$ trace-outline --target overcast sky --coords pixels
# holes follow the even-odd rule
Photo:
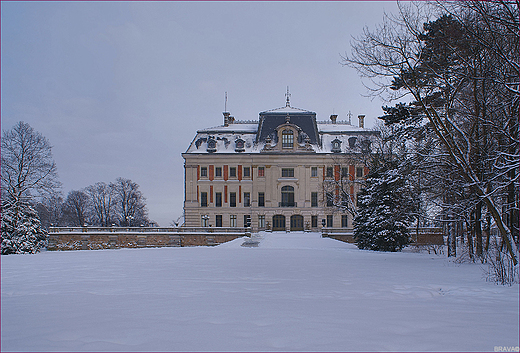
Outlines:
[[[365,26],[372,27],[381,21],[384,12],[396,12],[395,2],[58,2],[1,2],[1,130],[9,129],[22,119],[50,140],[65,196],[72,190],[78,190],[99,181],[110,182],[121,176],[138,183],[147,200],[150,217],[164,227],[183,213],[183,154],[199,129],[222,124],[226,91],[228,95],[227,108],[237,120],[257,120],[259,112],[284,106],[286,87],[290,89],[292,106],[316,112],[318,120],[327,120],[333,112],[345,121],[350,110],[354,123],[358,114],[366,114],[366,126],[372,127],[385,102],[364,97],[366,91],[356,71],[340,64],[342,54],[350,51],[350,38],[360,34]]]

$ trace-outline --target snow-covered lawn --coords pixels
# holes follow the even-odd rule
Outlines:
[[[500,286],[484,281],[481,266],[472,264],[456,264],[441,256],[412,253],[381,253],[357,250],[355,246],[309,233],[262,233],[259,247],[242,247],[243,239],[213,247],[134,249],[63,252],[46,252],[34,255],[10,255],[1,257],[1,351],[493,351],[497,347],[519,347],[519,286]]]

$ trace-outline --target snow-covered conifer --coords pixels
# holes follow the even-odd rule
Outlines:
[[[3,200],[2,205],[1,244],[2,255],[21,253],[31,253],[33,254],[38,252],[47,245],[47,233],[41,226],[37,213],[32,206],[27,203],[21,202],[15,202],[8,200]]]
[[[381,251],[399,251],[409,243],[409,233],[407,228],[413,217],[414,204],[412,194],[405,178],[399,171],[395,162],[385,161],[378,155],[372,164],[371,171],[368,175],[364,189],[358,195],[358,215],[355,219],[354,236],[357,246],[361,249],[365,249]]]

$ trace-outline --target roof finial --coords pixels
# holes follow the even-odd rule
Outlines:
[[[225,112],[227,112],[227,90],[225,93]]]
[[[285,95],[286,97],[286,107],[290,107],[290,98],[288,98],[292,95],[289,92],[289,86],[287,86],[287,91]]]

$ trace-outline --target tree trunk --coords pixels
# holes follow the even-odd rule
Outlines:
[[[482,224],[481,220],[482,214],[482,203],[480,202],[476,205],[475,212],[475,231],[476,251],[476,255],[478,258],[482,258],[483,254],[482,247]]]

